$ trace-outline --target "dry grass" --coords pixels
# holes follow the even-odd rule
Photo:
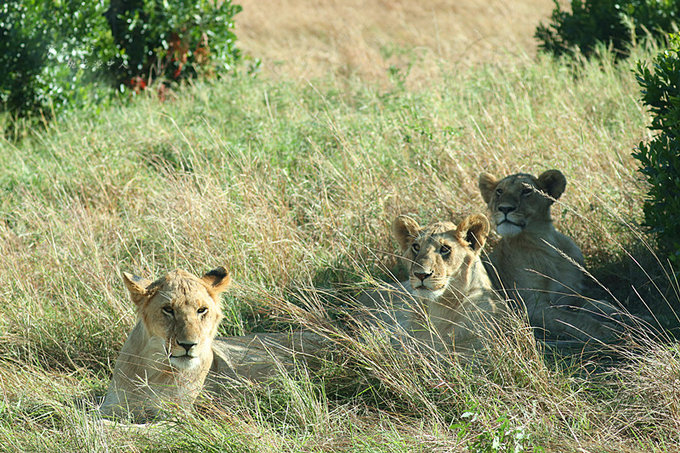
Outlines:
[[[386,82],[391,65],[409,75],[409,82],[418,85],[439,74],[437,67],[442,64],[467,67],[482,62],[494,62],[512,59],[515,54],[533,54],[536,47],[533,34],[538,22],[547,20],[553,7],[551,0],[476,1],[472,0],[447,1],[443,0],[423,2],[412,0],[337,0],[308,2],[296,0],[276,0],[268,1],[246,0],[241,2],[245,9],[237,18],[237,32],[242,47],[247,53],[262,59],[265,72],[271,75],[307,79],[333,74],[340,76],[357,76],[365,80]]]
[[[592,264],[610,262],[608,283],[629,307],[654,306],[673,300],[672,282],[651,259],[641,268],[625,258],[646,236],[637,236],[643,192],[630,151],[648,133],[630,64],[649,53],[639,48],[631,61],[615,66],[608,59],[576,68],[541,57],[531,58],[533,26],[551,8],[547,1],[509,8],[499,3],[418,6],[388,2],[367,4],[360,20],[352,20],[359,3],[327,3],[311,6],[261,2],[261,11],[246,1],[239,32],[246,49],[265,59],[266,75],[255,80],[241,76],[187,88],[176,101],[162,103],[147,97],[96,116],[81,111],[18,144],[0,142],[0,385],[0,451],[457,451],[490,451],[498,441],[505,448],[543,446],[545,451],[678,451],[678,350],[645,338],[632,344],[623,366],[595,376],[592,364],[542,361],[519,341],[498,341],[494,369],[474,374],[450,361],[400,354],[383,342],[347,339],[345,352],[319,376],[282,376],[277,386],[245,388],[240,398],[223,405],[204,402],[194,415],[144,430],[102,424],[84,403],[104,393],[114,360],[135,318],[119,277],[121,269],[150,277],[179,266],[197,274],[221,264],[230,268],[237,286],[225,297],[225,335],[277,329],[301,321],[341,336],[334,318],[346,292],[399,269],[388,227],[397,214],[410,213],[425,222],[485,211],[476,186],[477,174],[562,169],[569,180],[567,191],[553,212],[559,228],[576,238]],[[308,308],[306,320],[290,319],[290,303]],[[413,63],[406,82],[388,66]]]

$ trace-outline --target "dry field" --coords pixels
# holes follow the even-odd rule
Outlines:
[[[247,53],[262,59],[265,73],[307,79],[318,77],[330,73],[342,76],[356,76],[370,80],[384,80],[391,66],[404,70],[411,64],[411,81],[423,81],[439,74],[437,66],[445,62],[454,66],[501,61],[518,54],[535,54],[536,45],[533,34],[538,22],[547,20],[553,7],[551,0],[493,0],[487,1],[465,0],[433,0],[429,1],[407,0],[318,0],[314,1],[294,0],[242,0],[244,11],[237,16],[236,31],[242,47]]]

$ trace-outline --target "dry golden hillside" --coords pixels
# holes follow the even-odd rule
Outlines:
[[[244,11],[237,16],[236,31],[243,49],[251,55],[262,59],[264,72],[271,74],[285,74],[302,78],[313,78],[330,72],[340,75],[356,75],[366,79],[384,79],[391,65],[404,73],[411,62],[410,81],[433,75],[432,66],[442,61],[458,64],[467,64],[481,61],[494,61],[508,57],[508,53],[534,53],[536,46],[533,34],[538,23],[547,19],[553,6],[551,0],[447,0],[324,0],[238,0]]]

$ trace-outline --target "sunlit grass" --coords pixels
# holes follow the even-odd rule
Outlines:
[[[174,101],[161,103],[150,97],[94,117],[83,111],[18,143],[3,142],[0,163],[0,385],[0,446],[9,451],[165,451],[438,451],[491,448],[494,444],[559,451],[577,450],[674,451],[678,446],[677,350],[640,338],[622,364],[602,375],[578,360],[555,364],[513,338],[496,342],[494,366],[480,374],[450,361],[400,353],[378,335],[351,336],[343,329],[343,308],[355,290],[400,269],[388,227],[397,214],[410,213],[424,222],[485,212],[476,184],[479,173],[540,172],[551,167],[561,169],[568,178],[567,192],[552,210],[558,227],[580,243],[595,274],[634,313],[676,302],[673,280],[654,259],[641,258],[639,224],[644,194],[630,150],[648,134],[631,66],[641,52],[615,67],[607,59],[578,68],[543,58],[518,57],[511,61],[464,70],[442,64],[437,82],[415,89],[324,77],[307,83],[238,77],[186,88]],[[243,334],[304,324],[342,341],[336,357],[324,370],[280,376],[271,386],[253,386],[224,401],[203,401],[193,416],[170,415],[167,424],[134,428],[102,423],[90,407],[105,392],[113,362],[135,318],[119,277],[122,269],[152,278],[178,266],[198,274],[219,265],[228,266],[236,283],[226,298],[224,334]],[[678,324],[664,311],[663,327]],[[630,257],[643,260],[638,268]]]

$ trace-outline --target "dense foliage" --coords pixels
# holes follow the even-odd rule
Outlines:
[[[651,141],[642,141],[634,155],[642,164],[641,172],[645,175],[650,185],[649,196],[644,205],[645,221],[659,236],[661,245],[668,251],[674,264],[680,264],[680,141],[680,56],[680,35],[676,35],[672,37],[669,49],[660,52],[653,60],[652,69],[646,63],[639,63],[636,72],[642,91],[642,100],[652,114],[652,122],[650,129],[658,132]]]
[[[230,70],[239,58],[233,31],[233,17],[241,8],[227,0],[217,4],[208,0],[64,0],[52,2],[37,0],[7,0],[0,5],[0,64],[6,76],[0,79],[0,98],[2,110],[18,116],[59,111],[66,106],[99,99],[112,93],[111,88],[124,91],[130,88],[137,91],[145,88],[154,81],[161,80],[166,84],[199,75],[214,75]]]
[[[59,2],[46,2],[39,0],[10,0],[0,4],[0,65],[3,69],[4,77],[0,78],[0,98],[3,110],[22,115],[35,111],[59,110],[67,104],[76,102],[84,95],[103,62],[110,61],[117,53],[103,15],[104,1],[67,0]],[[90,96],[97,94],[91,90]]]
[[[217,2],[206,0],[112,0],[106,15],[116,46],[122,51],[116,75],[139,89],[140,82],[146,84],[155,79],[176,80],[203,74],[230,70],[239,58],[239,53],[235,46],[236,37],[233,32],[233,16],[242,9],[229,1]]]
[[[571,53],[577,48],[584,56],[591,56],[599,42],[609,46],[619,55],[627,55],[629,46],[636,38],[649,33],[653,36],[661,36],[674,28],[680,14],[680,1],[676,0],[571,0],[571,12],[563,10],[558,1],[554,0],[555,6],[551,16],[551,21],[548,25],[540,24],[537,28],[535,36],[540,42],[539,47],[544,50],[557,56]]]

